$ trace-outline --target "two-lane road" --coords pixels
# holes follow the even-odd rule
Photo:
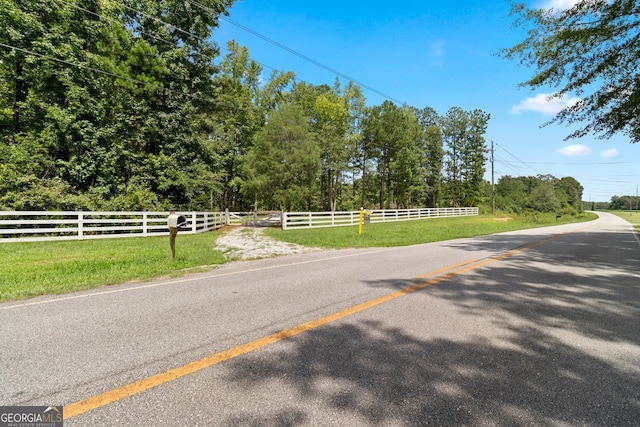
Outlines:
[[[628,224],[614,215],[602,214],[598,221],[400,248],[331,251],[228,264],[215,271],[181,278],[115,286],[60,296],[39,298],[0,305],[0,405],[65,405],[65,426],[324,425],[640,425],[640,240]]]

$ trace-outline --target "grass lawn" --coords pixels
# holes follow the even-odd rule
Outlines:
[[[169,258],[169,250],[168,237],[98,239],[92,240],[12,243],[0,243],[0,302],[26,298],[46,294],[56,294],[137,280],[144,280],[166,276],[176,276],[226,262],[224,256],[214,248],[219,231],[189,235],[178,235],[176,242],[176,258],[172,262]]]
[[[221,232],[216,231],[190,235],[179,235],[176,242],[176,260],[170,261],[168,237],[126,238],[66,241],[11,243],[0,243],[0,302],[27,298],[47,294],[56,294],[133,281],[141,281],[161,277],[171,277],[209,269],[226,261],[223,254],[215,248],[215,241]],[[379,224],[364,224],[363,235],[358,235],[357,226],[314,229],[289,230],[267,229],[266,234],[280,240],[309,246],[332,248],[399,246],[439,241],[556,224],[555,216],[550,214],[525,217],[505,215],[432,219]],[[564,216],[557,223],[577,222],[595,219],[594,214],[584,214],[579,217]]]
[[[631,211],[633,212],[625,211],[609,211],[609,212],[618,216],[624,219],[633,225],[636,229],[636,230],[640,231],[640,213],[637,211]]]
[[[268,229],[265,233],[279,240],[314,247],[345,248],[380,247],[402,246],[469,237],[543,226],[592,220],[597,218],[596,214],[585,213],[578,217],[572,216],[564,216],[557,220],[554,214],[537,214],[533,216],[501,215],[482,215],[474,217],[463,217],[441,218],[384,223],[365,224],[361,236],[357,232],[358,226],[349,226],[326,228],[288,230],[274,229]]]

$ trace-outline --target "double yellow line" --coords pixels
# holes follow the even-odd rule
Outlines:
[[[564,233],[510,251],[497,256],[480,260],[470,260],[442,268],[416,277],[415,279],[432,278],[383,296],[308,322],[293,327],[203,358],[184,365],[125,385],[65,406],[63,412],[65,420],[70,418],[142,392],[247,353],[321,326],[360,312],[402,296],[476,269],[536,247],[570,233]]]

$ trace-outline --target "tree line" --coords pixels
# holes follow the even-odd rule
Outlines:
[[[619,196],[616,195],[611,198],[610,202],[594,202],[593,205],[594,209],[603,210],[621,210],[638,211],[640,207],[640,197],[636,196],[629,195]]]
[[[368,106],[360,88],[352,82],[315,85],[296,79],[294,72],[273,71],[268,79],[263,79],[262,66],[251,59],[247,48],[230,41],[223,55],[212,39],[219,20],[234,0],[203,0],[196,2],[171,0],[89,0],[79,3],[63,0],[7,0],[0,9],[0,51],[0,210],[156,210],[175,206],[180,209],[281,210],[346,210],[364,207],[395,208],[480,205],[492,196],[483,177],[488,153],[485,135],[490,115],[478,109],[467,111],[455,106],[442,115],[429,107],[418,108],[386,101],[380,105]],[[573,203],[573,195],[561,198],[562,184],[553,188],[557,203]],[[518,199],[505,196],[505,205],[513,207]],[[541,201],[533,198],[529,206],[545,208]]]
[[[514,177],[506,175],[500,178],[495,188],[495,199],[496,207],[503,211],[516,213],[531,212],[544,212],[560,214],[574,214],[582,212],[583,208],[582,198],[583,192],[583,187],[577,180],[572,177],[557,178],[552,175],[543,175]]]

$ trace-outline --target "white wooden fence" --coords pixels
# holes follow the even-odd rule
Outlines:
[[[341,226],[356,225],[359,223],[360,211],[349,211],[345,212],[283,212],[282,217],[282,229]],[[478,216],[478,207],[463,207],[461,208],[425,208],[393,210],[373,210],[365,211],[369,216],[368,223],[392,222],[410,220],[417,220],[431,218],[437,218],[461,216]]]
[[[73,240],[126,237],[168,235],[167,220],[168,212],[99,212],[65,211],[0,211],[0,242],[62,240]],[[180,233],[193,234],[218,228],[227,223],[227,217],[224,212],[176,212],[187,217],[187,227]]]
[[[168,212],[96,212],[74,211],[0,211],[0,243],[22,241],[71,240],[168,235],[167,222]],[[359,221],[360,210],[343,212],[264,212],[260,213],[246,212],[177,212],[187,218],[187,227],[180,233],[193,234],[219,228],[225,225],[247,225],[280,226],[284,229],[357,225]],[[374,223],[461,216],[478,216],[478,207],[467,208],[431,208],[392,210],[367,210],[368,222]]]

